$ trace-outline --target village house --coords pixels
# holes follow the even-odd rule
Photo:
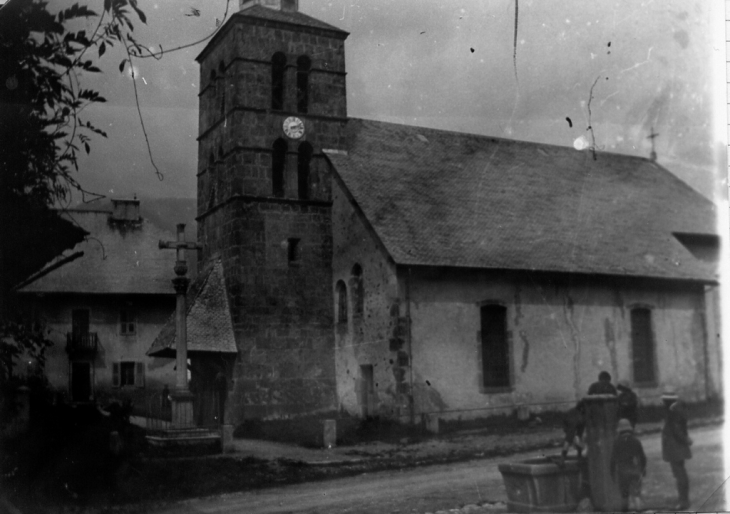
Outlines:
[[[198,179],[198,239],[204,272],[189,295],[190,305],[215,304],[216,314],[227,311],[222,342],[189,340],[194,382],[197,358],[208,362],[198,383],[212,384],[214,374],[227,376],[226,420],[235,424],[250,418],[284,417],[337,410],[363,416],[386,416],[403,421],[451,417],[474,418],[523,410],[565,409],[584,394],[602,369],[632,382],[644,402],[657,401],[661,388],[669,382],[693,402],[720,395],[720,349],[716,285],[718,246],[714,205],[651,159],[349,118],[346,107],[345,32],[298,11],[296,0],[245,1],[199,55],[201,74]],[[148,354],[174,356],[174,334],[169,330],[155,341]],[[207,317],[188,320],[189,333]],[[212,276],[215,288],[203,285]]]
[[[18,296],[35,318],[42,320],[50,331],[49,338],[54,344],[47,352],[45,371],[52,387],[57,391],[66,394],[69,401],[106,403],[112,399],[128,398],[140,404],[144,403],[148,391],[174,385],[174,361],[166,358],[149,358],[145,353],[175,307],[174,290],[170,281],[174,275],[175,255],[158,249],[158,241],[174,239],[174,235],[141,217],[139,200],[112,200],[113,210],[68,210],[60,214],[89,233],[83,241],[50,262],[18,289]]]

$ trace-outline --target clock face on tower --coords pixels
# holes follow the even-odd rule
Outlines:
[[[292,139],[297,139],[301,138],[304,134],[305,129],[304,122],[300,118],[296,117],[287,117],[283,123],[283,130],[286,135],[287,136]]]

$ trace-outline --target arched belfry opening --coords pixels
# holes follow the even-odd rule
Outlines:
[[[297,93],[297,111],[300,113],[307,113],[309,106],[309,78],[311,66],[311,60],[308,56],[304,55],[297,59],[297,77],[296,81]]]
[[[309,199],[309,185],[310,165],[313,153],[313,146],[307,142],[304,142],[299,145],[298,152],[298,198],[304,200]]]
[[[285,192],[284,189],[284,182],[286,162],[286,154],[288,149],[288,145],[286,141],[280,138],[273,143],[272,164],[272,194],[276,197],[283,197]]]
[[[284,105],[285,79],[286,57],[283,52],[277,52],[272,56],[271,75],[271,109],[276,110],[282,110]]]

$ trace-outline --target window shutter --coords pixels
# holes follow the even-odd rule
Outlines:
[[[112,363],[112,386],[115,387],[119,387],[120,385],[120,363],[116,362]]]
[[[144,362],[137,362],[135,368],[135,387],[144,387],[145,383],[144,366]]]

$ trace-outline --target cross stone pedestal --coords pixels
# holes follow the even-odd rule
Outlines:
[[[621,498],[618,486],[612,479],[610,471],[610,461],[616,434],[618,402],[615,395],[591,395],[585,397],[587,417],[586,424],[586,435],[588,466],[588,470],[591,492],[591,501],[596,511],[616,512],[621,510]]]
[[[171,394],[172,414],[171,422],[172,428],[189,428],[194,426],[193,405],[193,401],[194,395],[188,391],[179,391]]]

